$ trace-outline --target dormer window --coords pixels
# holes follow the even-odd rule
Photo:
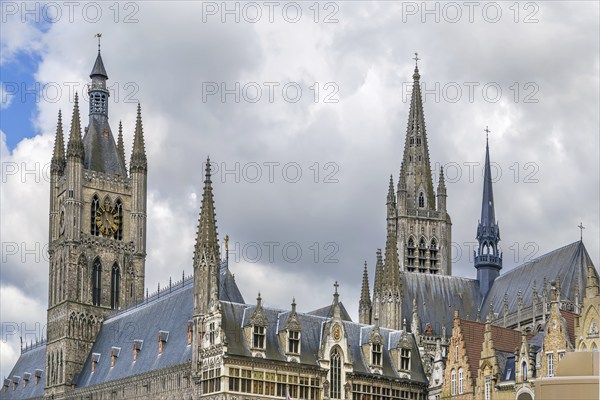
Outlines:
[[[116,359],[119,357],[121,349],[120,347],[112,347],[111,352],[111,367],[114,367]]]
[[[169,332],[167,331],[159,331],[158,338],[158,351],[160,355],[163,351],[164,344],[168,341]]]
[[[13,376],[13,390],[16,390],[21,380],[21,378],[22,377],[14,375],[16,376]]]
[[[300,352],[300,332],[298,331],[288,331],[288,353],[299,354]]]
[[[402,348],[400,354],[400,369],[405,370],[410,370],[410,349],[404,348]]]
[[[95,370],[99,361],[101,354],[99,353],[92,353],[91,364],[91,371],[92,373],[96,371]]]
[[[188,320],[187,327],[187,343],[188,345],[192,344],[193,321],[192,320]]]
[[[375,344],[372,344],[372,365],[375,366],[381,366],[382,364],[382,345],[377,343],[373,343]]]
[[[4,380],[3,387],[3,392],[6,392],[10,384],[10,380],[5,378]]]
[[[34,383],[37,384],[40,380],[42,376],[43,371],[40,369],[35,369],[34,374]]]
[[[138,353],[141,351],[143,344],[143,340],[134,340],[133,345],[133,361],[136,361]]]
[[[264,349],[265,347],[265,327],[256,325],[253,328],[253,347],[257,349]]]
[[[28,382],[29,383],[31,375],[31,373],[25,372],[23,375],[24,386],[27,386]]]

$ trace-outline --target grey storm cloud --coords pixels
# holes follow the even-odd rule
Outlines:
[[[494,186],[505,270],[579,239],[578,222],[585,223],[584,241],[596,266],[599,259],[599,39],[598,2],[532,2],[534,9],[520,4],[518,22],[510,3],[496,3],[503,13],[497,22],[477,8],[470,23],[466,7],[457,23],[443,3],[438,3],[439,23],[433,14],[422,13],[421,2],[332,2],[315,17],[311,4],[302,4],[302,19],[292,23],[276,10],[271,23],[264,5],[261,19],[255,23],[206,12],[206,4],[183,2],[141,2],[135,16],[138,23],[117,22],[111,17],[92,24],[77,14],[74,22],[61,20],[36,34],[36,45],[29,49],[22,38],[35,35],[16,21],[22,36],[13,35],[1,48],[37,52],[41,58],[35,78],[41,82],[81,82],[80,93],[95,57],[94,32],[103,32],[102,54],[111,82],[122,90],[118,99],[113,95],[109,110],[113,131],[123,119],[126,153],[130,155],[137,99],[141,102],[149,169],[148,248],[146,286],[151,290],[192,271],[192,254],[202,190],[203,164],[208,154],[216,167],[213,180],[220,241],[228,233],[232,252],[230,267],[247,302],[252,302],[259,289],[266,304],[286,307],[295,295],[300,310],[310,310],[330,303],[334,280],[340,282],[341,299],[356,317],[362,266],[366,259],[372,279],[376,249],[385,246],[385,200],[390,173],[397,179],[406,131],[414,52],[418,52],[431,161],[435,178],[440,165],[447,167],[448,209],[453,221],[454,261],[452,274],[474,278],[471,256],[480,209],[486,125],[490,128],[490,152],[498,174]],[[2,185],[2,243],[47,243],[48,182],[12,179]],[[44,322],[47,303],[47,262],[14,256],[2,261],[2,321]],[[59,107],[68,130],[73,101],[65,95],[57,102],[40,101],[34,120],[39,132],[10,150],[2,143],[4,161],[49,163]],[[18,353],[18,338],[3,340],[2,373],[6,373]],[[134,84],[135,92],[127,92],[126,83]],[[2,117],[12,118],[9,106]],[[233,91],[222,99],[222,89]],[[258,87],[262,97],[255,102]]]

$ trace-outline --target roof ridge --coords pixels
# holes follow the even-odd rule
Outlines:
[[[507,275],[513,271],[520,269],[537,262],[542,259],[546,257],[564,250],[569,247],[576,245],[580,243],[584,246],[582,242],[579,240],[563,246],[548,252],[537,257],[527,261],[511,269],[504,274],[500,275],[497,279],[501,278]]]

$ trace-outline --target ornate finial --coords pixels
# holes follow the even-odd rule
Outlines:
[[[578,227],[580,230],[580,241],[582,241],[582,233],[585,228],[582,223],[581,221],[579,225],[578,226]]]
[[[415,54],[415,57],[412,59],[415,60],[415,67],[418,68],[418,61],[421,59],[418,57],[418,53],[417,52],[413,53]]]
[[[95,36],[98,40],[98,53],[100,53],[101,47],[101,40],[102,34],[100,33],[96,33]]]
[[[486,132],[486,143],[488,140],[488,136],[491,131],[489,129],[487,125],[486,124],[486,129],[485,127],[484,132]]]

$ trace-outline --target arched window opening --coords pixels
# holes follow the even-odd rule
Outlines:
[[[463,394],[463,370],[461,367],[458,372],[458,390],[459,394]]]
[[[431,242],[429,251],[430,253],[430,269],[431,273],[437,273],[438,263],[437,255],[438,253],[438,248],[435,239],[432,239]]]
[[[118,240],[122,240],[123,238],[123,207],[122,203],[120,199],[118,199],[115,205],[115,210],[114,208],[115,216],[116,218],[114,222],[117,227],[114,234],[114,239]]]
[[[591,348],[592,352],[598,352],[598,348],[596,344],[597,343],[592,343],[592,344]]]
[[[330,398],[335,399],[341,399],[341,356],[339,351],[336,347],[331,353],[330,360]]]
[[[111,309],[119,309],[120,285],[120,273],[118,264],[115,263],[112,268],[111,275]]]
[[[101,276],[102,268],[101,263],[99,258],[96,258],[93,263],[92,278],[92,299],[93,305],[98,306],[101,304]]]
[[[453,396],[456,395],[456,371],[453,369],[451,372],[451,393]]]
[[[91,206],[90,222],[91,224],[90,231],[91,235],[97,236],[101,235],[100,234],[99,228],[96,222],[96,215],[99,210],[100,206],[99,200],[97,196],[95,194],[92,199]]]
[[[419,207],[423,208],[424,206],[425,208],[425,201],[423,192],[420,192],[418,200],[419,204]]]
[[[424,238],[420,238],[419,249],[419,272],[425,272],[426,250],[427,249]]]
[[[408,242],[407,247],[407,251],[408,271],[410,272],[414,271],[415,263],[415,244],[413,238],[411,237]]]
[[[527,381],[527,363],[524,361],[523,360],[521,367],[522,380],[523,382]]]

